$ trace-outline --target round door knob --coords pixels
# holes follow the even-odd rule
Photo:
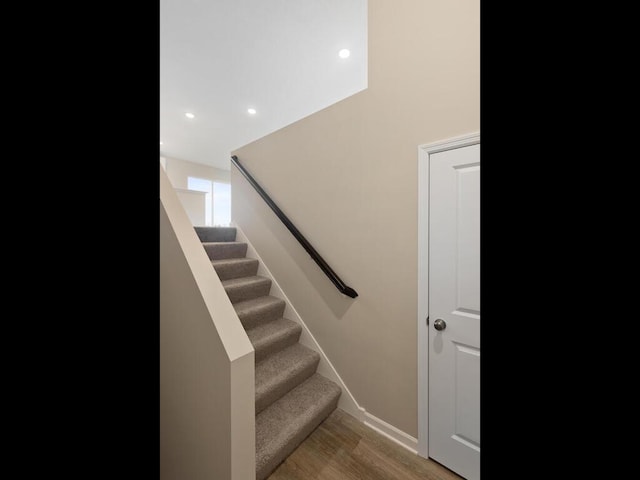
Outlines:
[[[446,327],[446,322],[442,319],[436,319],[434,323],[434,326],[436,330],[441,331],[445,329]]]

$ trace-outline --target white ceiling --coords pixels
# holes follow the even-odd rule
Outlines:
[[[367,0],[160,0],[160,124],[161,156],[183,159],[229,170],[231,151],[364,89],[367,85]],[[337,52],[344,48],[351,50],[350,58],[340,59]],[[247,113],[249,107],[257,109],[257,114],[252,116]],[[186,119],[185,112],[195,113],[195,119]]]

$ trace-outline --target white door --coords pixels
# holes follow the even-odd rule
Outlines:
[[[430,457],[469,480],[480,479],[480,206],[480,144],[430,154],[429,187],[429,315],[428,337],[429,345],[429,434],[428,448]]]

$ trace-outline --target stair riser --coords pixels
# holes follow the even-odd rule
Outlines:
[[[269,342],[258,346],[254,346],[255,350],[255,361],[256,363],[271,354],[279,351],[298,342],[299,338],[301,334],[301,330],[295,330],[297,331],[288,332],[286,336],[280,337]]]
[[[232,304],[235,303],[268,295],[271,287],[271,281],[263,282],[237,287],[225,287],[226,292]]]
[[[247,314],[238,314],[239,318],[244,328],[249,329],[261,324],[283,317],[285,307],[285,303],[283,302],[280,304],[271,305],[251,312]]]
[[[251,262],[229,265],[218,265],[214,267],[221,281],[225,280],[250,276],[256,276],[259,264],[257,259]]]
[[[210,260],[214,260],[236,258],[243,258],[246,256],[247,248],[247,243],[219,243],[217,244],[203,244],[204,247]]]
[[[194,228],[201,242],[224,242],[235,241],[236,235],[236,227],[200,227],[196,226]]]
[[[319,355],[313,362],[306,365],[294,374],[287,377],[285,381],[276,385],[263,392],[256,392],[256,399],[255,403],[256,409],[256,415],[283,396],[291,390],[299,385],[316,372],[319,361]]]

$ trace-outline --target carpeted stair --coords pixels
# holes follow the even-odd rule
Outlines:
[[[255,350],[256,460],[256,480],[265,480],[287,456],[336,408],[341,391],[338,385],[316,373],[320,357],[318,353],[298,343],[302,329],[297,323],[283,317],[285,306],[285,301],[269,295],[272,280],[257,275],[259,260],[246,258],[247,244],[235,241],[236,229],[232,227],[194,227],[222,283]]]

